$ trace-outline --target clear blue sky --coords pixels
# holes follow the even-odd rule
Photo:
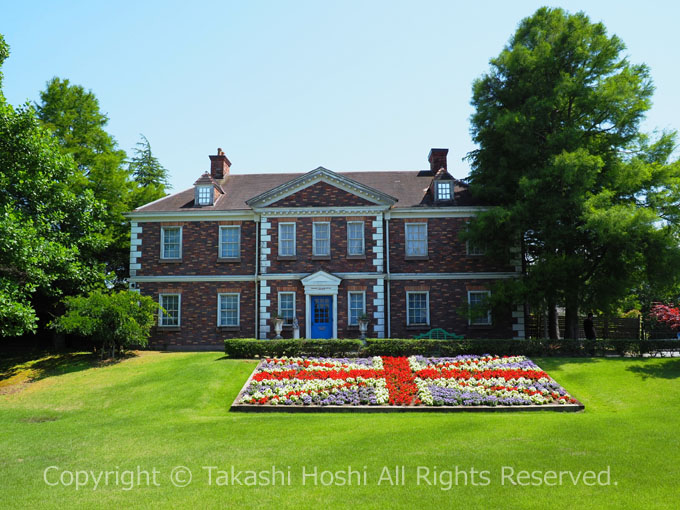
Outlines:
[[[272,172],[306,172],[320,165],[336,171],[365,170],[404,170],[425,168],[429,147],[449,147],[449,170],[457,177],[468,175],[469,167],[461,158],[474,147],[469,134],[471,83],[488,69],[488,60],[498,54],[520,21],[542,5],[560,6],[572,12],[582,10],[624,40],[631,62],[649,64],[656,87],[654,105],[644,125],[644,130],[680,128],[679,69],[678,65],[680,2],[567,1],[558,3],[528,1],[369,1],[182,1],[25,1],[5,1],[0,13],[0,28],[12,50],[4,69],[4,93],[12,105],[36,100],[48,80],[56,75],[93,90],[110,119],[108,129],[128,154],[144,132],[160,160],[170,171],[174,190],[188,188],[209,165],[208,156],[221,146],[232,162],[233,173]]]

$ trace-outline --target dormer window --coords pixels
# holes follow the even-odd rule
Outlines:
[[[197,186],[197,201],[198,205],[205,206],[212,205],[213,201],[213,186]]]
[[[436,201],[450,201],[452,198],[452,181],[445,180],[447,181],[438,181],[436,184]]]

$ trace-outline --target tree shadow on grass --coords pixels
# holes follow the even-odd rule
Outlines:
[[[33,382],[49,377],[86,370],[92,368],[106,366],[116,363],[137,355],[129,351],[125,356],[110,360],[101,360],[99,355],[88,352],[34,352],[0,358],[0,389]]]
[[[627,370],[635,374],[640,376],[644,379],[652,378],[665,379],[673,379],[680,378],[680,359],[676,358],[667,359],[663,362],[659,362],[657,357],[657,362],[651,361],[656,358],[644,358],[646,359],[641,359],[639,364],[627,367]]]

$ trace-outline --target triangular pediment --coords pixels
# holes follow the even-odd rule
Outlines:
[[[322,167],[320,167],[250,199],[245,202],[252,207],[266,207],[289,208],[293,207],[376,206],[391,206],[398,200],[380,191]]]
[[[342,279],[322,270],[315,272],[300,280],[305,287],[310,286],[316,286],[320,285],[325,286],[338,286],[342,280]]]

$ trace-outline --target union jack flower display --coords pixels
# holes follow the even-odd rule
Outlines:
[[[496,407],[525,406],[583,406],[545,372],[532,361],[523,356],[479,356],[465,355],[451,358],[438,358],[418,356],[405,357],[339,358],[287,357],[265,359],[260,363],[235,402],[236,406],[303,406],[307,407],[346,406],[433,407],[466,407],[473,406]]]

